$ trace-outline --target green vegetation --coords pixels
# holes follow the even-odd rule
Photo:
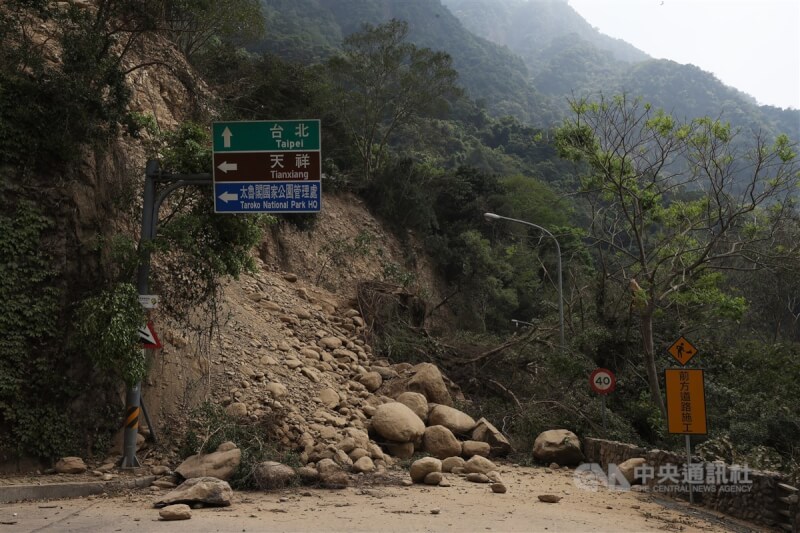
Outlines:
[[[435,2],[269,0],[258,3],[155,2],[156,9],[129,13],[126,2],[101,2],[99,11],[49,7],[48,2],[7,2],[0,10],[0,176],[2,182],[0,300],[0,449],[48,457],[103,446],[111,429],[96,421],[118,416],[114,387],[141,379],[147,367],[133,341],[141,317],[131,284],[143,252],[155,254],[152,288],[163,296],[164,311],[190,325],[200,312],[213,325],[221,281],[252,268],[250,252],[274,217],[215,217],[208,191],[188,187],[164,203],[158,237],[148,250],[137,250],[132,240],[106,224],[110,209],[78,225],[70,210],[78,211],[79,191],[96,191],[98,205],[136,205],[130,185],[117,196],[110,179],[84,176],[81,161],[102,159],[111,140],[125,131],[168,171],[197,173],[209,171],[208,116],[193,108],[190,119],[167,132],[149,115],[128,113],[130,94],[125,75],[149,63],[142,43],[154,28],[164,28],[218,96],[218,115],[226,120],[322,118],[325,193],[357,193],[400,237],[408,253],[402,265],[385,259],[369,319],[377,352],[395,361],[433,361],[458,382],[473,401],[467,410],[490,418],[526,451],[537,432],[558,424],[578,432],[670,448],[681,444],[664,430],[660,371],[669,363],[663,351],[678,335],[688,335],[702,351],[694,363],[706,367],[711,433],[706,449],[759,464],[797,470],[800,421],[796,406],[800,259],[797,203],[796,114],[756,107],[695,68],[645,60],[623,44],[547,31],[566,4],[528,2],[524,9],[540,9],[539,34],[522,39],[506,30],[509,46],[525,48],[525,61],[465,31],[449,11]],[[210,451],[227,439],[238,443],[246,457],[235,484],[249,487],[253,465],[265,459],[291,460],[265,439],[276,419],[257,424],[229,419],[218,406],[205,405],[193,415],[182,453]],[[355,238],[332,240],[322,249],[317,281],[350,257],[382,252],[371,234],[363,232]],[[558,346],[558,299],[555,246],[534,227],[483,220],[485,211],[540,224],[556,236],[562,250],[567,347]],[[587,376],[597,366],[614,369],[618,388],[609,401],[609,430],[599,428],[599,400],[588,391]],[[441,300],[418,289],[413,273],[420,252],[427,253],[441,280]],[[562,97],[616,87],[621,79],[655,105],[633,97]],[[48,60],[32,29],[52,25],[53,43],[64,53],[61,62]],[[486,19],[486,28],[504,28],[518,16],[505,4]],[[85,404],[86,389],[105,398],[111,415]],[[290,218],[300,230],[314,230],[313,216]],[[482,2],[450,0],[464,12]],[[764,132],[756,136],[738,128],[755,124]],[[261,37],[250,51],[241,48],[246,39]]]
[[[754,137],[749,154],[737,153],[730,124],[707,118],[682,123],[648,105],[622,96],[609,100],[571,100],[574,116],[557,133],[556,142],[562,157],[585,162],[588,167],[581,180],[587,202],[585,212],[590,213],[593,243],[608,280],[632,291],[631,310],[639,317],[644,358],[652,400],[666,419],[666,411],[660,389],[653,334],[655,315],[668,308],[712,307],[714,315],[739,319],[744,311],[744,299],[720,290],[721,272],[728,269],[756,270],[782,252],[758,248],[788,224],[795,224],[792,200],[797,190],[799,172],[793,145],[783,136],[770,145],[762,136]],[[768,209],[769,215],[760,221],[755,214]],[[747,175],[747,180],[735,179],[737,174]],[[771,259],[760,259],[765,251]],[[788,259],[793,251],[784,250]]]
[[[260,418],[257,422],[232,417],[226,414],[223,407],[209,402],[205,402],[193,410],[189,419],[189,426],[182,436],[179,455],[183,458],[200,453],[210,453],[216,451],[220,444],[231,441],[239,447],[242,453],[240,465],[229,482],[234,489],[257,489],[254,477],[254,469],[263,461],[277,461],[293,467],[304,466],[299,463],[298,457],[290,451],[281,450],[282,446],[277,441],[269,439],[280,419],[277,415]]]
[[[456,94],[455,82],[457,74],[451,65],[452,61],[449,55],[405,42],[408,30],[407,22],[393,20],[376,28],[367,24],[361,32],[352,34],[343,41],[343,54],[332,58],[328,66],[337,87],[337,100],[344,109],[340,115],[363,163],[363,178],[368,184],[380,169],[386,157],[391,136],[404,126],[410,126],[446,104],[446,98]]]
[[[132,284],[118,284],[110,289],[81,302],[76,314],[79,318],[74,344],[103,370],[109,373],[118,375],[129,387],[144,379],[146,373],[145,357],[138,341],[138,330],[145,322],[143,311],[138,301],[138,293]]]
[[[137,344],[137,330],[145,320],[132,284],[140,258],[130,238],[116,232],[106,218],[131,212],[133,184],[120,183],[117,176],[103,176],[102,162],[108,160],[113,138],[125,133],[148,136],[150,149],[170,171],[207,172],[209,160],[207,131],[188,122],[173,132],[159,132],[146,116],[127,113],[131,94],[125,74],[160,61],[134,63],[131,56],[142,53],[141,44],[158,25],[158,10],[108,0],[89,10],[72,4],[13,1],[0,6],[0,169],[2,253],[0,290],[3,298],[0,370],[0,449],[2,453],[51,459],[81,452],[105,454],[122,410],[117,392],[121,383],[133,384],[146,374],[146,363]],[[195,191],[172,204],[155,249],[182,260],[182,268],[166,271],[187,284],[169,283],[172,309],[179,318],[201,310],[205,303],[211,312],[221,276],[236,275],[251,266],[250,251],[268,218],[212,217],[209,201]],[[86,162],[97,162],[98,178],[84,171]],[[86,229],[94,238],[80,236]],[[87,200],[83,191],[94,192]]]

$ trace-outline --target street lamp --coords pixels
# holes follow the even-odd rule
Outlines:
[[[501,216],[494,213],[484,213],[484,217],[487,221],[492,222],[498,220],[506,220],[530,226],[538,229],[543,232],[554,240],[557,250],[558,278],[558,287],[559,299],[558,304],[559,310],[560,332],[560,347],[562,354],[565,346],[563,299],[562,270],[562,263],[560,246],[555,236],[545,228],[533,223],[517,219]]]

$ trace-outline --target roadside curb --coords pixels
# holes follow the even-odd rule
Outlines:
[[[155,480],[157,476],[145,476],[127,480],[76,482],[69,482],[37,485],[33,484],[27,484],[0,486],[0,503],[9,503],[21,501],[29,501],[76,498],[105,493],[110,493],[147,487]]]

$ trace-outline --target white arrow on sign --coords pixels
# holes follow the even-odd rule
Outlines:
[[[222,172],[226,173],[229,171],[234,171],[238,170],[238,164],[236,163],[229,163],[226,161],[222,162],[217,168],[221,170]]]
[[[226,148],[230,148],[231,146],[231,137],[233,136],[229,128],[227,126],[222,133],[222,136],[224,140],[224,147]]]
[[[230,201],[234,201],[238,200],[238,194],[229,192],[224,192],[223,194],[219,195],[219,199],[226,203]]]
[[[157,349],[162,348],[162,345],[157,335],[156,335],[154,327],[152,323],[148,322],[147,324],[138,329],[139,339],[143,347],[149,349]]]

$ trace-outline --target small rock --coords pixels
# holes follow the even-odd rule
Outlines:
[[[437,486],[442,482],[443,476],[441,472],[429,472],[425,477],[423,481],[425,485]]]
[[[70,474],[79,474],[83,473],[88,469],[82,458],[78,457],[64,457],[57,462],[55,466],[55,470],[57,473]]]
[[[230,486],[227,482],[221,480],[213,477],[198,477],[187,480],[177,488],[165,495],[158,501],[153,504],[157,507],[165,507],[178,502],[190,502],[194,505],[201,507],[204,505],[223,506],[230,506],[232,498],[233,492]]]
[[[353,471],[357,472],[365,472],[363,473],[371,472],[375,469],[375,465],[369,456],[364,456],[359,459],[353,464]]]
[[[430,510],[430,513],[436,515],[440,514],[440,509],[438,508],[434,508]]]
[[[467,481],[479,483],[490,483],[491,480],[484,474],[474,472],[467,474],[466,479]]]
[[[284,397],[288,394],[288,390],[286,386],[280,383],[274,382],[270,382],[265,387],[266,391],[270,393],[274,399],[279,399]]]
[[[368,372],[360,376],[360,382],[371,392],[376,391],[381,385],[383,380],[380,374],[376,372]]]
[[[542,502],[549,503],[557,503],[562,499],[560,496],[549,494],[545,494],[543,495],[538,495],[538,499]]]
[[[296,282],[298,279],[297,275],[290,273],[288,273],[284,275],[284,279],[289,282],[292,283]]]
[[[494,483],[490,485],[491,489],[494,493],[496,493],[503,494],[507,492],[507,490],[506,486],[502,483]]]
[[[225,411],[227,415],[233,418],[242,418],[246,416],[248,412],[247,405],[240,402],[232,403],[225,408]]]
[[[343,343],[338,337],[325,337],[319,340],[323,347],[333,350],[341,347]]]
[[[189,506],[185,504],[175,504],[173,505],[169,505],[160,509],[159,514],[160,519],[165,521],[186,520],[191,518],[191,510]]]

